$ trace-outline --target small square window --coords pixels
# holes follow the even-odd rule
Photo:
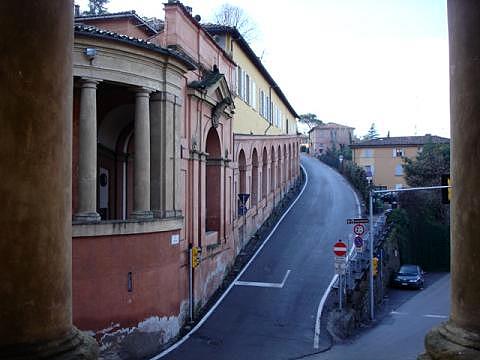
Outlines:
[[[399,148],[395,148],[394,150],[393,148],[393,157],[404,157],[404,149]]]

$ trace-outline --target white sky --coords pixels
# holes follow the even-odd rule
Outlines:
[[[449,137],[449,96],[448,41],[446,0],[254,0],[228,0],[230,4],[240,6],[258,26],[257,38],[251,45],[268,70],[299,114],[312,112],[325,122],[336,122],[355,127],[357,136],[363,136],[374,121],[380,136],[386,136],[389,130],[391,136],[422,135],[428,133]],[[163,18],[163,3],[168,0],[111,0],[107,7],[110,12],[134,10],[141,15]],[[184,0],[184,4],[193,8],[193,14],[200,14],[203,21],[211,21],[216,10],[226,0]],[[82,10],[87,9],[88,0],[77,0]]]

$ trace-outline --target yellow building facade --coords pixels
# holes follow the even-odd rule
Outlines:
[[[353,161],[367,172],[367,178],[371,178],[376,187],[384,189],[397,189],[406,187],[406,183],[404,175],[403,166],[405,158],[415,159],[418,153],[422,151],[424,145],[430,142],[437,143],[449,143],[449,139],[436,136],[427,135],[423,136],[393,137],[381,138],[363,141],[351,145]]]
[[[280,88],[271,76],[245,40],[235,28],[219,25],[208,24],[203,26],[232,57],[237,66],[235,81],[236,86],[234,90],[236,96],[234,101],[235,109],[233,128],[234,133],[239,134],[262,135],[296,135],[298,115],[290,104]]]

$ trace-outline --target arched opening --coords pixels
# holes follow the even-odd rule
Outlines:
[[[106,83],[99,86],[98,97],[98,117],[97,148],[97,211],[100,215],[102,220],[127,219],[133,210],[134,192],[134,151],[135,147],[134,140],[134,100],[132,94],[125,88]]]
[[[244,194],[247,192],[246,185],[246,158],[243,149],[241,149],[239,155],[238,159],[239,173],[239,193]],[[238,211],[238,215],[240,216],[244,215],[240,207],[240,199],[238,199],[238,208],[237,206]]]
[[[284,185],[286,183],[287,179],[287,149],[286,144],[284,144],[283,155],[283,172],[282,185]]]
[[[211,128],[207,135],[206,144],[207,159],[205,179],[206,189],[206,215],[205,219],[206,229],[207,232],[220,230],[221,216],[221,147],[219,138],[215,128]]]
[[[282,147],[278,146],[277,159],[277,188],[279,189],[281,188],[282,178],[282,159],[281,148]]]
[[[239,189],[239,193],[246,193],[246,158],[243,149],[241,149],[239,155],[238,161],[239,167],[239,177],[240,184]]]
[[[275,151],[273,145],[271,148],[271,160],[270,179],[270,188],[271,192],[274,192],[275,190]]]
[[[290,181],[292,177],[292,149],[291,144],[289,144],[288,149],[288,181]]]
[[[262,197],[264,200],[267,196],[267,165],[268,159],[267,150],[264,146],[262,158]]]
[[[257,205],[258,199],[258,158],[257,151],[258,150],[254,149],[252,155],[252,179],[251,184],[252,182],[251,191],[251,202],[252,206],[253,206]]]

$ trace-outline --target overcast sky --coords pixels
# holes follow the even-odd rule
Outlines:
[[[258,27],[257,39],[250,44],[299,114],[313,112],[324,122],[335,122],[355,127],[357,136],[363,136],[373,122],[381,136],[386,136],[389,130],[391,136],[422,135],[427,133],[450,137],[449,119],[448,38],[446,0],[278,0],[274,1],[244,0],[227,1],[244,9]],[[167,0],[111,0],[107,7],[110,12],[134,10],[141,15],[163,18],[163,4]],[[184,4],[193,7],[193,14],[200,14],[203,21],[211,21],[215,12],[226,0],[185,0]],[[84,11],[87,7],[88,0],[76,1]]]

